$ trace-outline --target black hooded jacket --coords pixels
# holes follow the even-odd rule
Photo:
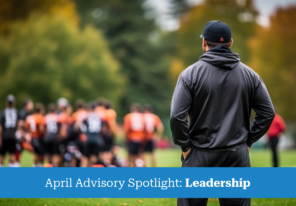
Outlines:
[[[229,48],[222,46],[216,46],[208,51],[200,57],[199,61],[189,67],[180,74],[174,93],[171,105],[171,117],[170,124],[175,144],[180,145],[183,149],[192,146],[205,150],[215,150],[220,151],[238,148],[246,144],[250,146],[264,135],[270,127],[275,114],[273,106],[267,90],[262,80],[257,73],[241,62],[238,55],[233,53]],[[251,108],[256,112],[255,119],[250,127],[250,122]]]

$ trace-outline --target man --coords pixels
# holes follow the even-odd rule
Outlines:
[[[19,124],[19,118],[17,112],[15,108],[15,99],[13,95],[8,95],[6,99],[6,108],[1,115],[0,120],[1,121],[0,128],[0,167],[4,166],[3,165],[3,160],[5,156],[6,153],[9,153],[8,164],[9,167],[19,167],[19,165],[16,161],[15,153],[16,149],[16,136],[15,136],[17,129],[20,125]]]
[[[115,110],[113,110],[110,102],[105,102],[105,124],[103,128],[103,138],[105,146],[104,145],[103,151],[101,154],[101,159],[106,163],[104,164],[110,165],[112,161],[113,153],[112,155],[113,150],[113,146],[116,132],[117,128],[116,119],[117,114],[116,114]]]
[[[145,124],[144,120],[143,115],[141,112],[141,106],[138,104],[133,104],[131,107],[131,113],[126,115],[124,118],[124,126],[126,138],[127,139],[129,158],[128,156],[129,162],[129,166],[132,167],[136,166],[136,160],[140,160],[139,157],[140,152],[141,144],[145,137]]]
[[[81,163],[86,165],[88,161],[86,157],[81,155],[83,152],[85,145],[84,145],[86,140],[85,135],[80,132],[80,130],[75,130],[75,125],[76,123],[80,123],[87,118],[87,112],[85,108],[85,101],[81,99],[77,99],[79,100],[76,100],[76,110],[73,114],[72,117],[73,123],[70,127],[71,135],[69,135],[66,150],[68,154],[70,166],[75,167]]]
[[[231,31],[228,25],[219,21],[211,21],[206,24],[202,36],[202,46],[204,53],[197,62],[190,66],[180,74],[174,93],[171,105],[171,121],[170,123],[174,142],[182,148],[183,155],[181,157],[182,163],[182,167],[250,167],[250,163],[248,151],[252,144],[262,137],[266,133],[270,126],[275,115],[272,103],[266,88],[259,75],[240,61],[238,54],[233,53],[230,49],[233,43],[231,36]],[[250,205],[251,199],[219,199],[221,205]],[[178,199],[178,205],[206,205],[208,199]],[[256,112],[254,123],[250,126],[250,120],[251,108]]]
[[[90,106],[90,109],[87,118],[80,123],[81,124],[78,123],[81,132],[86,135],[87,138],[83,154],[88,160],[87,164],[83,164],[81,165],[85,167],[88,166],[92,166],[97,163],[99,154],[103,148],[104,144],[102,137],[102,130],[104,122],[101,119],[95,112],[95,104],[94,104]]]
[[[33,167],[42,167],[44,155],[44,146],[43,137],[45,129],[45,120],[43,115],[44,111],[44,108],[42,104],[38,103],[35,108],[35,113],[31,115],[27,116],[25,125],[28,132],[30,133],[31,143],[33,147],[34,153],[34,162]]]
[[[163,125],[160,119],[157,115],[153,114],[153,110],[151,105],[145,105],[144,110],[144,118],[146,131],[145,136],[144,145],[144,149],[145,153],[150,153],[151,165],[152,167],[156,167],[156,158],[154,152],[154,144],[155,138],[160,137],[162,137],[161,136],[163,132]]]
[[[60,160],[59,142],[58,135],[59,128],[58,121],[58,116],[56,113],[55,105],[51,103],[48,107],[48,112],[46,116],[45,117],[45,122],[46,126],[44,138],[44,146],[46,158],[49,163],[56,167],[59,166]]]
[[[25,121],[26,117],[30,115],[34,107],[34,104],[32,100],[31,99],[28,99],[24,100],[22,109],[20,110],[19,114],[20,120],[21,120]]]
[[[25,123],[26,117],[30,115],[34,107],[34,104],[32,100],[30,99],[25,99],[23,102],[22,108],[19,112],[20,124],[20,130],[16,133],[18,138],[17,139],[17,143],[16,150],[15,155],[16,153],[16,163],[17,161],[19,165],[20,163],[20,156],[23,149],[26,149],[30,151],[32,150],[32,147],[28,141],[27,142],[28,137],[26,137],[27,132],[25,127]]]
[[[276,113],[273,121],[267,133],[267,134],[269,138],[269,142],[271,147],[273,159],[273,165],[274,167],[278,167],[278,160],[277,147],[279,139],[282,135],[282,133],[286,130],[286,126],[284,121],[280,115],[277,114]]]
[[[96,105],[95,111],[103,121],[104,120],[106,119],[106,115],[105,100],[102,98],[98,98],[97,103],[97,107]]]
[[[68,106],[68,100],[66,98],[62,97],[60,97],[57,101],[57,105],[58,109],[57,112],[58,114],[62,113],[64,109]]]
[[[71,105],[67,103],[68,104],[60,108],[60,112],[58,116],[59,132],[58,137],[59,135],[59,150],[61,154],[62,157],[65,157],[68,140],[70,128],[73,122],[71,114],[72,112],[72,107]]]

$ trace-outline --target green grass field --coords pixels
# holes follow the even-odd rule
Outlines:
[[[53,198],[19,199],[13,198],[15,199],[0,199],[0,206],[46,206],[65,205],[74,206],[78,205],[109,206],[118,206],[122,205],[131,206],[153,206],[157,205],[162,206],[176,206],[176,198],[164,198],[160,199],[152,198],[73,198],[69,199],[67,198],[63,198],[59,199]],[[159,150],[156,152],[158,163],[157,162],[158,167],[180,167],[181,164],[180,159],[181,155],[180,150],[176,149],[172,149],[168,150]],[[270,151],[265,150],[263,151],[251,150],[250,154],[252,167],[271,167],[271,156]],[[284,205],[291,206],[296,206],[296,199],[280,199],[272,198],[274,199],[259,198],[261,199],[255,198],[257,199],[252,199],[252,205],[261,206],[280,206]],[[296,151],[281,151],[280,154],[280,166],[285,167],[296,167]],[[32,155],[27,152],[23,152],[21,159],[21,165],[24,167],[30,167],[32,164]],[[208,206],[219,206],[219,201],[215,198],[210,198],[208,202]],[[124,156],[127,154],[123,151],[120,153]]]

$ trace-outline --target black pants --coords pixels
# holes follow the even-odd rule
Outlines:
[[[250,167],[249,153],[246,145],[242,146],[243,147],[238,148],[234,151],[210,151],[200,150],[194,147],[192,147],[189,153],[185,159],[181,155],[182,167]],[[251,198],[220,198],[219,201],[221,206],[251,206]],[[178,198],[177,203],[178,206],[206,206],[209,198]]]
[[[270,144],[272,152],[273,167],[278,167],[278,160],[277,147],[279,139],[276,137],[274,137],[270,139]]]

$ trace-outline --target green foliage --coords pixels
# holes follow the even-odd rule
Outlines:
[[[154,21],[154,16],[150,16],[152,11],[148,8],[143,8],[144,0],[104,0],[98,1],[94,0],[90,0],[86,3],[82,0],[75,0],[79,14],[80,12],[82,25],[92,23],[98,28],[102,30],[109,43],[111,51],[119,62],[122,74],[127,79],[125,92],[120,101],[121,109],[118,116],[122,116],[129,111],[130,104],[134,102],[145,103],[149,103],[153,105],[157,114],[167,117],[169,114],[170,103],[172,92],[172,87],[169,82],[168,59],[165,55],[167,48],[162,43],[161,35],[158,31]]]
[[[49,14],[57,14],[61,15],[67,19],[71,23],[76,25],[78,21],[78,16],[75,10],[75,4],[70,0],[25,0],[21,1],[17,0],[0,0],[0,35],[9,35],[9,29],[11,24],[17,21],[23,21],[28,19],[32,13],[40,15]]]
[[[72,25],[63,16],[32,16],[28,21],[19,23],[13,24],[9,37],[0,37],[0,86],[1,88],[0,99],[4,100],[5,96],[9,93],[15,94],[19,104],[25,97],[30,97],[35,101],[39,101],[46,104],[51,102],[55,102],[58,97],[63,96],[72,101],[78,98],[83,98],[88,101],[103,96],[117,103],[122,91],[122,78],[119,74],[117,64],[108,49],[106,42],[98,30],[88,25],[83,31]]]
[[[265,83],[275,106],[276,112],[283,116],[285,119],[294,120],[296,119],[296,75],[296,58],[295,60],[296,52],[295,46],[296,44],[296,28],[292,26],[296,17],[296,6],[284,9],[278,9],[274,15],[270,18],[270,25],[269,29],[258,27],[257,34],[250,43],[252,51],[252,57],[250,66],[261,76]]]
[[[203,53],[201,46],[203,41],[200,37],[207,22],[213,20],[220,20],[228,24],[232,31],[232,37],[234,40],[232,51],[240,54],[241,61],[248,62],[249,60],[250,51],[247,40],[254,35],[256,26],[255,19],[257,13],[251,0],[245,1],[245,4],[238,4],[238,1],[234,0],[223,1],[217,0],[205,0],[200,4],[191,8],[188,12],[182,15],[180,28],[177,32],[177,44],[179,52],[178,57],[188,66],[196,62]]]

